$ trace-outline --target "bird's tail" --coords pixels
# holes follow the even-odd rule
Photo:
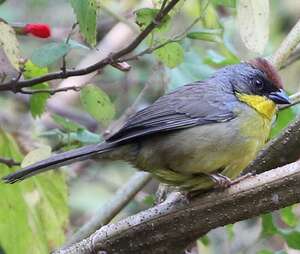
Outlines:
[[[40,161],[21,169],[2,178],[5,183],[14,183],[23,180],[27,178],[45,171],[72,163],[78,161],[89,158],[98,154],[101,154],[106,152],[111,151],[114,146],[111,144],[105,143],[100,144],[91,145],[80,148],[62,153],[52,156],[47,159]]]

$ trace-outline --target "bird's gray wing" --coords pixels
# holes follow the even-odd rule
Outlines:
[[[150,106],[138,112],[127,120],[123,127],[115,134],[106,140],[108,142],[113,142],[122,143],[125,141],[130,141],[152,134],[171,131],[174,130],[212,123],[228,121],[234,118],[235,115],[232,109],[237,100],[230,88],[219,86],[207,82],[199,82],[183,86],[177,90],[161,97]]]

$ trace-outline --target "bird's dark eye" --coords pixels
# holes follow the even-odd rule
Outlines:
[[[263,88],[263,82],[261,80],[257,79],[255,81],[255,86],[260,90],[264,89]]]

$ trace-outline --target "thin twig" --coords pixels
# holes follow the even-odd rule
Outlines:
[[[7,165],[8,167],[19,166],[20,164],[20,162],[17,162],[10,158],[9,159],[7,158],[0,158],[0,163]]]
[[[66,44],[69,44],[69,42],[71,38],[72,34],[73,36],[74,31],[78,24],[78,22],[77,22],[73,24],[69,33],[66,40]],[[62,60],[62,65],[61,70],[64,74],[66,71],[66,59],[67,53],[63,55]]]
[[[32,90],[26,90],[22,89],[19,91],[17,92],[24,94],[28,94],[33,95],[31,94],[46,93],[50,93],[48,94],[53,95],[60,92],[64,92],[72,90],[77,92],[81,90],[82,87],[74,86],[70,86],[72,87],[67,87],[55,89],[48,89]]]
[[[150,24],[137,36],[135,40],[126,47],[117,52],[112,54],[100,61],[85,68],[80,69],[76,70],[66,70],[66,72],[60,71],[47,74],[33,79],[23,80],[16,82],[11,81],[0,85],[0,91],[12,91],[13,84],[16,84],[16,92],[20,91],[23,87],[30,87],[34,85],[52,80],[68,78],[68,77],[85,75],[103,68],[108,65],[119,62],[118,59],[126,55],[134,50],[153,30],[155,28],[180,0],[173,0],[168,3],[164,9],[160,10],[156,16]]]
[[[209,2],[207,2],[207,3],[204,7],[204,8],[199,17],[198,17],[188,26],[184,29],[184,31],[179,34],[172,37],[173,38],[168,39],[165,41],[154,46],[152,46],[132,56],[121,58],[118,60],[121,62],[125,61],[124,62],[133,60],[137,60],[142,56],[144,55],[153,53],[156,50],[163,47],[168,44],[174,42],[178,42],[185,38],[187,33],[191,30],[190,29],[202,19],[205,14]]]
[[[300,103],[300,92],[298,92],[290,96],[289,97],[292,103],[290,104],[283,105],[278,108],[281,110],[291,107]]]

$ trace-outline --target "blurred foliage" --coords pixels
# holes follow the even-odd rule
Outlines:
[[[7,131],[1,131],[0,140],[0,157],[9,157],[21,162],[23,154],[30,152],[26,160],[38,159],[49,150],[44,144],[51,145],[53,151],[66,150],[88,144],[101,142],[104,129],[110,123],[120,117],[127,108],[134,103],[144,86],[149,83],[145,94],[140,96],[136,106],[138,110],[151,103],[166,91],[173,90],[187,83],[209,77],[218,68],[257,56],[258,54],[267,55],[273,52],[300,15],[300,6],[293,0],[279,1],[253,0],[249,1],[223,0],[182,0],[134,52],[138,53],[147,48],[156,49],[150,54],[139,57],[138,61],[131,61],[132,69],[125,73],[109,66],[102,70],[96,77],[75,96],[73,91],[51,96],[46,92],[17,96],[13,94],[3,93],[0,98],[1,114],[1,127]],[[45,253],[64,242],[64,233],[73,231],[96,212],[98,208],[110,200],[119,186],[125,183],[134,171],[131,166],[120,162],[111,163],[102,162],[87,162],[70,166],[67,172],[69,181],[69,199],[64,177],[56,172],[46,173],[13,187],[0,184],[1,198],[0,246],[7,253]],[[86,56],[90,53],[96,58],[99,51],[90,49],[102,40],[116,23],[123,19],[132,26],[144,30],[158,12],[163,0],[148,1],[148,6],[137,0],[123,1],[107,0],[103,1],[89,0],[85,1],[77,0],[32,0],[24,1],[0,1],[0,17],[11,23],[45,22],[51,25],[53,34],[52,38],[43,40],[25,36],[16,36],[9,26],[0,21],[2,48],[6,54],[13,69],[18,70],[20,58],[29,60],[25,64],[24,79],[31,79],[62,68],[62,56],[66,59],[67,69],[71,69],[86,60]],[[262,215],[259,219],[249,220],[230,225],[223,229],[216,229],[197,241],[199,252],[204,253],[256,253],[262,254],[277,253],[290,253],[290,249],[300,249],[299,217],[300,213],[299,205],[295,205],[271,214]],[[153,205],[157,183],[153,181],[119,214],[116,220]],[[271,134],[271,138],[277,136],[285,126],[300,114],[298,106],[280,111]],[[291,93],[299,91],[299,62],[281,72],[287,90]],[[39,84],[25,90],[32,92],[37,90],[54,89],[60,84],[56,81]],[[1,176],[11,172],[9,168],[0,164]],[[67,225],[67,203],[71,209],[70,214],[71,224]],[[122,38],[120,30],[113,38],[117,41]],[[75,22],[79,22],[79,28],[71,29]],[[18,142],[25,136],[27,142]],[[71,85],[76,86],[76,78]],[[107,45],[114,42],[106,40]],[[248,7],[244,8],[247,1]]]
[[[0,203],[1,208],[0,215],[0,244],[6,253],[14,254],[15,253],[42,253],[47,253],[64,242],[65,238],[65,230],[68,225],[67,188],[62,174],[57,172],[52,172],[32,178],[32,181],[28,181],[20,184],[11,186],[0,183],[0,190],[1,194]],[[21,161],[23,156],[13,138],[2,130],[0,130],[0,157],[11,158],[17,161]],[[44,154],[49,157],[51,151],[47,148],[48,152],[44,152],[46,148],[42,148],[29,154],[22,163],[29,163],[42,159]],[[0,164],[0,173],[7,174],[13,171],[3,164]]]
[[[40,67],[44,67],[48,66],[56,61],[61,58],[69,52],[70,48],[70,46],[66,43],[57,43],[53,42],[45,45],[37,50],[34,51],[34,53],[31,58],[32,62]]]

